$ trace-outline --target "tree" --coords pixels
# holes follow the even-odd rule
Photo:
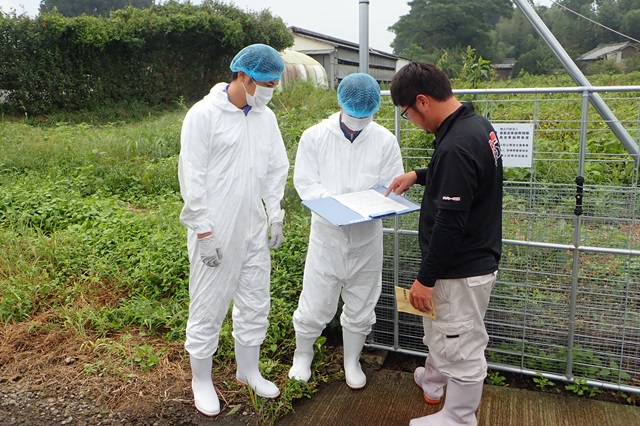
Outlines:
[[[414,0],[408,3],[411,8],[409,13],[401,17],[398,22],[389,28],[396,36],[393,44],[394,52],[399,53],[413,43],[419,46],[428,54],[445,49],[449,49],[461,46],[471,46],[479,53],[484,56],[490,57],[492,52],[490,32],[495,26],[501,17],[511,15],[513,9],[510,0]]]
[[[544,41],[540,38],[534,27],[525,16],[519,8],[513,14],[511,18],[502,18],[496,26],[495,30],[492,34],[494,41],[494,49],[498,54],[499,58],[510,57],[517,58],[523,54],[545,45]]]
[[[597,21],[604,26],[611,28],[617,31],[619,30],[624,16],[621,12],[617,0],[599,0],[597,11]],[[620,36],[600,26],[593,25],[593,33],[595,36],[596,44],[613,42],[619,39]]]
[[[551,7],[543,16],[543,20],[558,41],[571,57],[576,57],[580,55],[591,48],[585,50],[580,45],[584,32],[584,20],[577,21],[575,18],[576,16],[558,7]]]
[[[640,0],[615,0],[616,3],[620,11],[620,13],[624,15],[627,12],[640,9]]]
[[[97,15],[108,16],[111,11],[124,8],[128,6],[132,6],[138,8],[148,8],[154,4],[154,0],[41,0],[39,11],[40,13],[52,11],[55,7],[59,13],[67,17],[79,16],[83,14],[90,15]]]
[[[624,18],[621,27],[621,31],[627,35],[634,38],[639,39],[640,37],[640,9],[636,9],[628,12]]]
[[[418,60],[423,61],[434,62],[432,56],[428,54],[423,50],[421,46],[420,46],[415,43],[411,43],[410,45],[404,48],[401,55],[412,60]]]
[[[555,69],[560,68],[561,64],[548,47],[544,46],[530,52],[528,52],[520,56],[511,74],[518,76],[522,72],[526,72],[535,75],[539,75],[548,74]]]
[[[593,0],[559,0],[558,3],[564,6],[569,9],[576,11],[578,11],[582,10],[586,7],[590,7],[594,2]]]

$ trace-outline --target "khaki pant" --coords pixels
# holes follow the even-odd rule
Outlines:
[[[443,374],[462,383],[471,383],[483,380],[486,376],[487,366],[484,352],[488,342],[488,336],[484,323],[484,317],[489,301],[491,292],[496,279],[496,272],[487,275],[456,279],[442,279],[437,281],[434,288],[433,299],[437,317],[435,321],[425,317],[423,321],[425,335],[423,341],[429,350],[429,356],[434,366]]]

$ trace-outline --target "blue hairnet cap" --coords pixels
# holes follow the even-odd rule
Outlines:
[[[270,46],[263,44],[254,44],[246,47],[236,54],[230,65],[231,72],[244,72],[255,80],[263,82],[275,80],[280,80],[284,67],[284,61],[278,52]]]
[[[337,93],[338,100],[343,110],[349,115],[356,118],[362,118],[371,116],[379,110],[380,98],[380,87],[377,81],[371,75],[364,73],[354,73],[345,77],[338,86]]]

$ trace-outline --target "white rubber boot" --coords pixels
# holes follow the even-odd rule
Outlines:
[[[212,358],[198,359],[190,355],[190,361],[192,373],[192,388],[194,396],[194,402],[198,411],[207,416],[217,416],[220,412],[220,403],[212,381],[211,373],[212,369]]]
[[[252,388],[257,395],[264,398],[272,399],[278,397],[280,393],[279,389],[274,383],[263,378],[258,367],[259,362],[260,346],[244,346],[235,341],[235,354],[237,366],[236,378],[239,382]]]
[[[310,338],[302,337],[300,334],[296,333],[296,349],[294,353],[293,362],[292,366],[289,371],[288,377],[305,382],[308,382],[311,376],[311,365],[313,360],[314,354],[313,346],[317,338]]]
[[[483,381],[467,384],[462,384],[449,378],[447,385],[446,397],[443,409],[435,414],[411,420],[409,426],[477,426],[477,419],[475,413],[480,403],[483,387]]]
[[[422,389],[424,401],[430,404],[436,404],[440,403],[444,391],[444,387],[447,382],[447,377],[442,374],[431,362],[431,357],[427,356],[425,363],[425,367],[418,367],[414,372],[414,382]]]
[[[353,390],[362,389],[366,384],[366,375],[363,373],[360,362],[360,355],[367,335],[353,333],[347,330],[343,326],[342,330],[343,338],[344,363],[345,379],[348,386]]]

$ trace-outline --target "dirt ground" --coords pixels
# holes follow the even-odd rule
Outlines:
[[[110,371],[116,363],[109,363],[109,352],[101,349],[89,336],[84,340],[75,333],[65,333],[48,326],[47,318],[43,317],[28,323],[9,324],[0,333],[0,425],[71,425],[78,426],[101,425],[154,425],[214,425],[255,426],[263,424],[250,402],[248,392],[235,381],[233,366],[218,368],[214,376],[214,383],[225,383],[218,388],[223,409],[217,418],[209,418],[197,412],[193,404],[190,386],[190,372],[181,343],[154,342],[164,347],[165,353],[160,365],[145,373],[133,368],[129,371]],[[377,368],[411,371],[424,362],[424,358],[407,356],[391,352],[365,350],[363,354],[363,366],[365,370]],[[537,390],[531,378],[502,372],[507,386]],[[627,403],[619,394],[606,392],[593,399]],[[329,344],[328,351],[341,352],[341,348]],[[565,387],[558,384],[553,391],[558,392]]]
[[[38,326],[47,322],[44,317],[33,323],[8,324],[0,333],[0,425],[75,425],[79,426],[98,425],[257,425],[257,417],[249,403],[246,391],[234,381],[230,391],[221,392],[222,413],[214,420],[198,413],[193,406],[188,367],[181,344],[156,343],[164,345],[166,352],[160,365],[145,374],[137,370],[115,372],[108,369],[115,364],[110,364],[106,352],[98,349],[87,350],[87,342],[96,340],[88,339],[84,341],[71,333],[66,334]],[[216,382],[229,382],[232,371],[224,371],[213,377]],[[103,369],[89,373],[86,365],[101,365]],[[121,377],[132,377],[128,381]]]

